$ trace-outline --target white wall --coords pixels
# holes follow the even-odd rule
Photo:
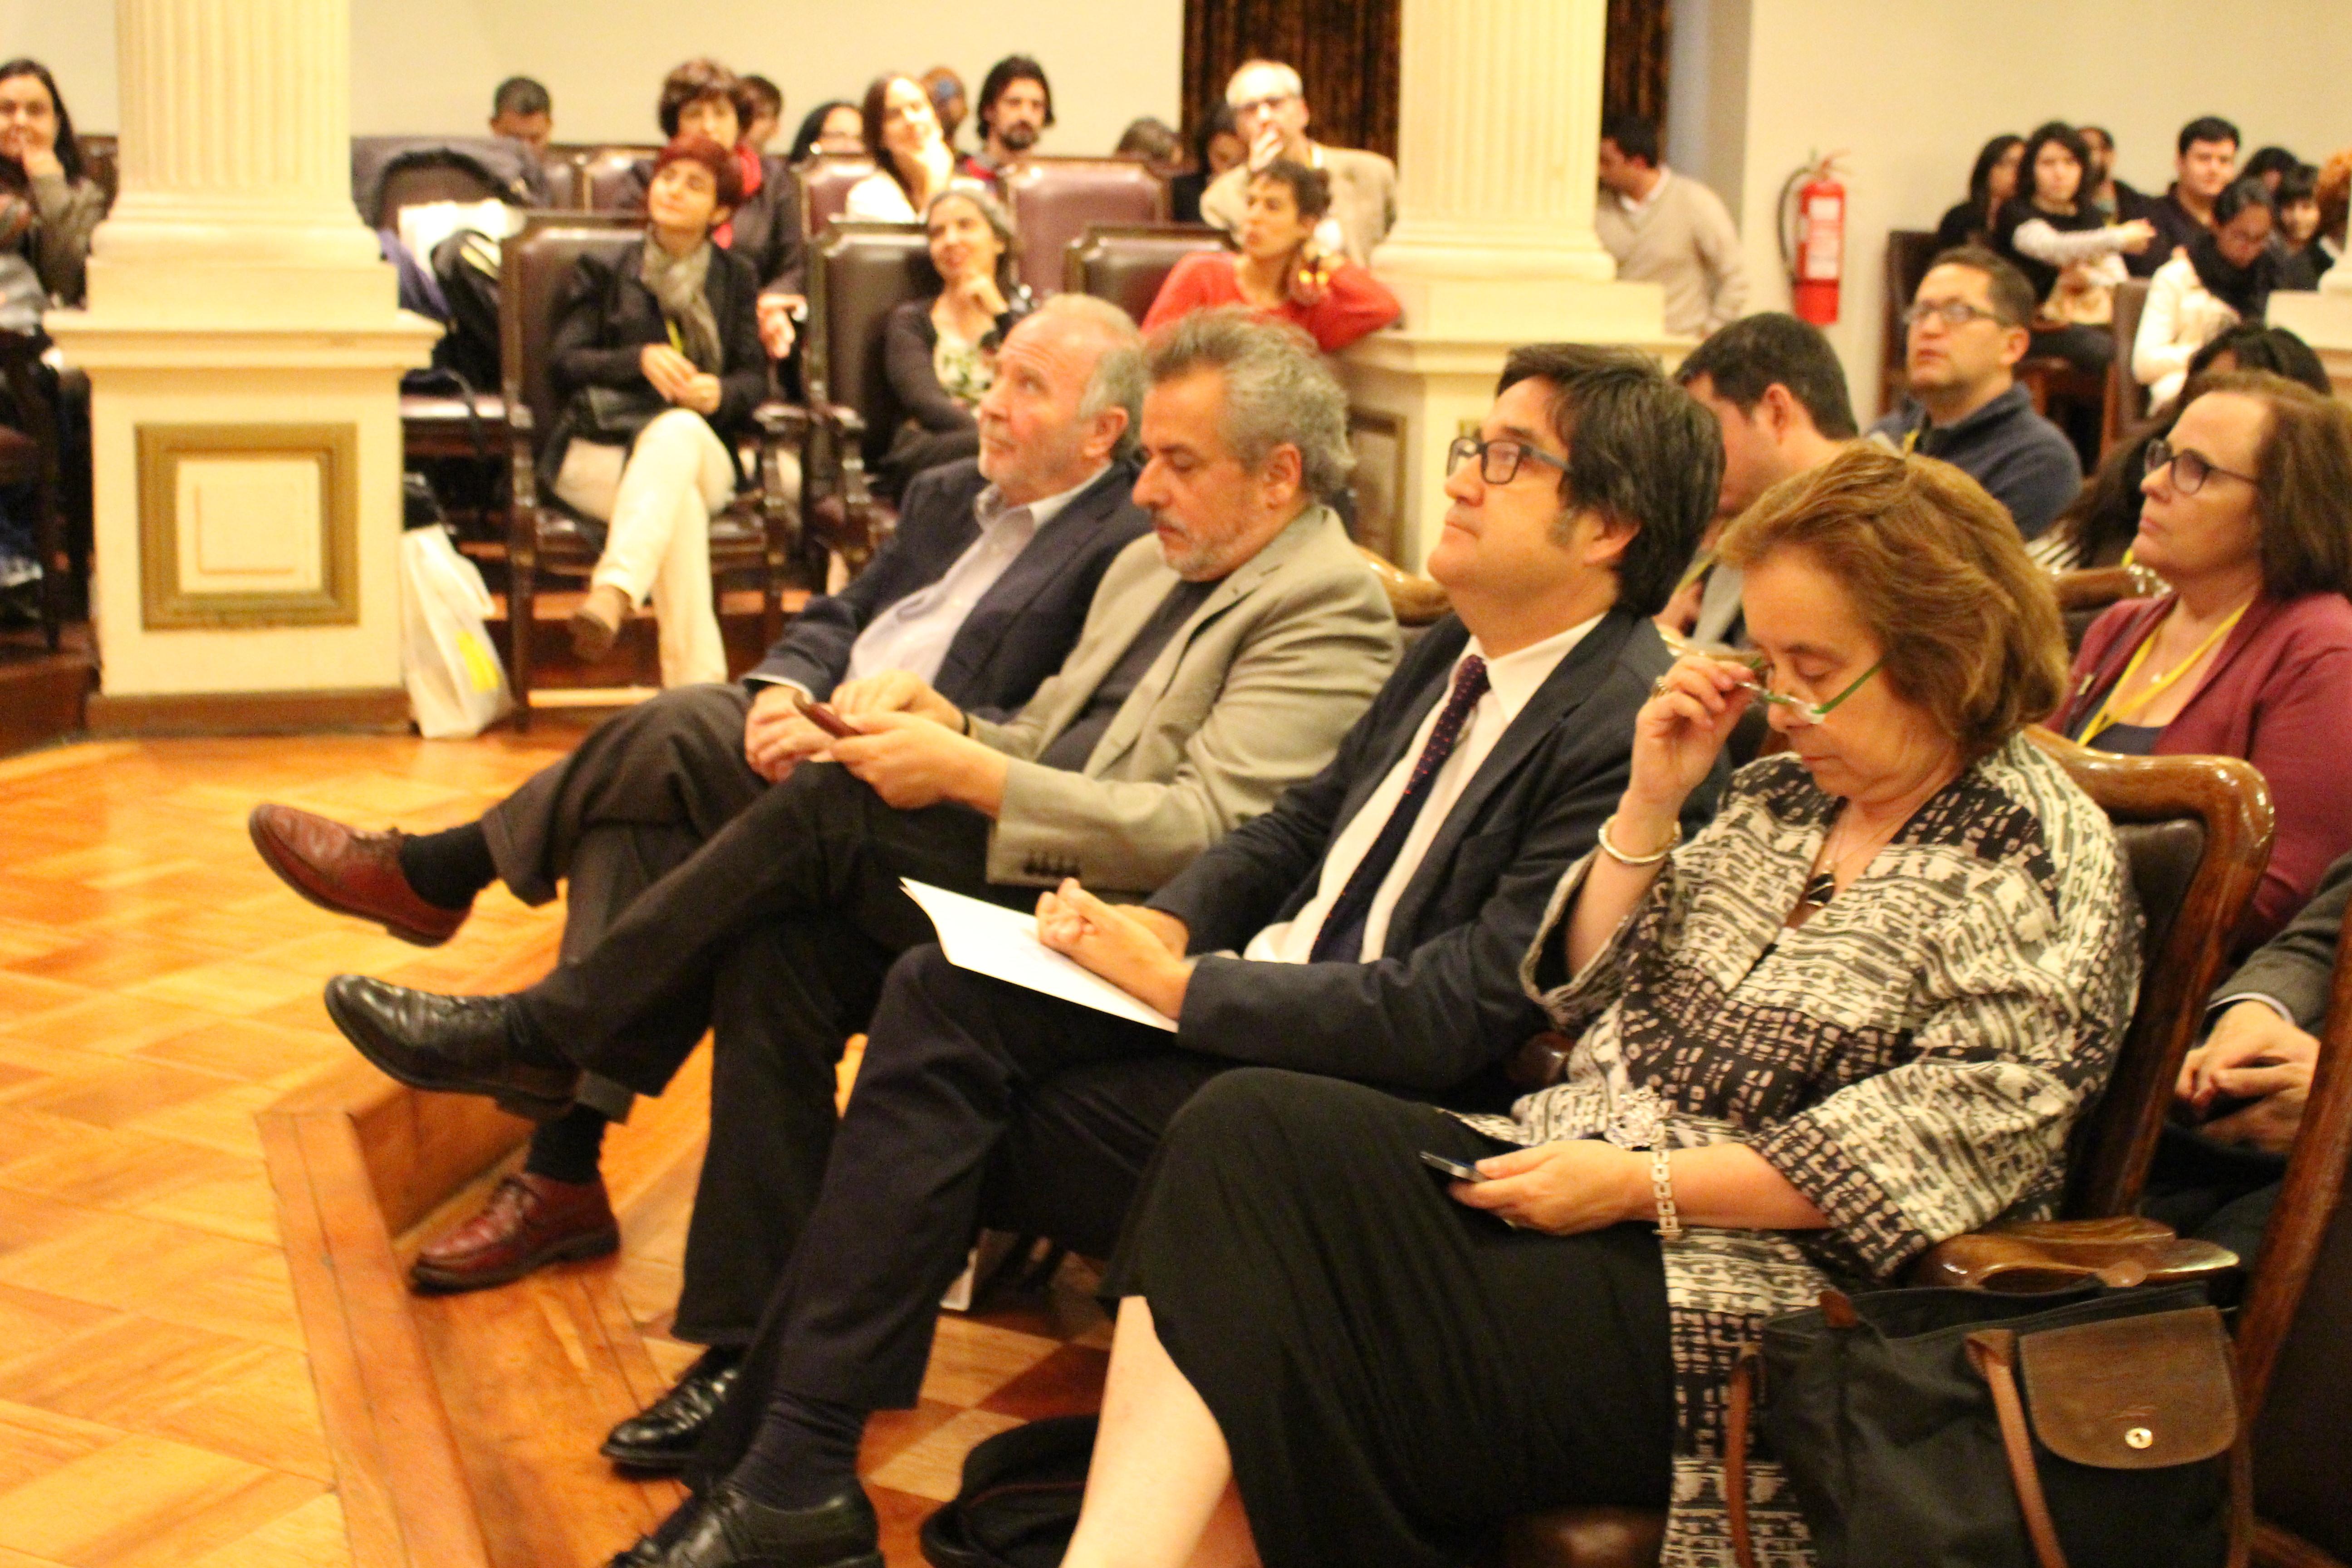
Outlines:
[[[1181,79],[1181,0],[1025,0],[1005,6],[951,0],[702,0],[655,5],[642,0],[350,0],[353,49],[352,123],[355,133],[479,133],[495,84],[509,74],[535,75],[552,90],[560,141],[656,140],[653,111],[662,75],[674,63],[701,53],[777,81],[786,96],[785,134],[811,105],[831,97],[856,100],[879,70],[953,67],[975,93],[990,63],[1010,52],[1034,54],[1054,81],[1058,121],[1041,150],[1074,153],[1107,153],[1130,120],[1150,113],[1176,123]],[[94,132],[117,127],[112,0],[0,0],[0,54],[30,54],[50,65],[80,125]]]
[[[1847,151],[1848,247],[1841,322],[1828,330],[1843,360],[1859,416],[1873,417],[1878,376],[1885,235],[1892,228],[1928,228],[1964,192],[1969,167],[1982,141],[2000,131],[2023,133],[2049,117],[2105,124],[2116,136],[2120,175],[2144,190],[2161,191],[2169,181],[2175,133],[2189,118],[2215,112],[2239,124],[2246,139],[2241,154],[2276,142],[2314,161],[2352,142],[2352,6],[2342,0],[2262,0],[2218,8],[2205,0],[1708,0],[1720,32],[1727,9],[1745,9],[1748,67],[1739,217],[1752,283],[1751,309],[1785,308],[1789,295],[1775,237],[1775,200],[1788,174],[1820,153]]]

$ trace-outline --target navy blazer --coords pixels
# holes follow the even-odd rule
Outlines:
[[[1394,908],[1383,958],[1374,963],[1276,963],[1204,956],[1189,981],[1176,1044],[1205,1054],[1458,1098],[1485,1099],[1497,1085],[1493,1070],[1548,1021],[1520,987],[1519,968],[1560,875],[1588,851],[1629,781],[1633,719],[1673,658],[1649,618],[1612,609],[1562,660],[1507,728],[1452,809]],[[1469,633],[1450,615],[1419,640],[1319,775],[1286,792],[1272,810],[1223,838],[1149,901],[1187,922],[1192,952],[1240,951],[1263,926],[1293,917],[1314,894],[1329,846],[1410,746],[1423,720],[1443,696]],[[1708,818],[1729,771],[1722,760],[1684,808],[1686,831]]]
[[[1076,641],[1098,584],[1108,563],[1125,546],[1150,530],[1150,519],[1129,499],[1137,469],[1116,461],[1043,527],[969,613],[949,647],[932,686],[951,702],[988,717],[1001,717],[1025,703],[1044,679],[1059,668]],[[891,604],[938,581],[980,534],[973,504],[986,485],[975,459],[927,469],[908,484],[896,531],[862,573],[838,594],[812,599],[746,682],[796,681],[823,700],[844,677],[856,639]]]

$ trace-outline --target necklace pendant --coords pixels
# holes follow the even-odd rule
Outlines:
[[[1822,870],[1808,879],[1801,896],[1801,903],[1816,910],[1825,908],[1832,900],[1836,891],[1835,877],[1831,870]]]

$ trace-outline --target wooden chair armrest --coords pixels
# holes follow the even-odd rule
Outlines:
[[[804,443],[812,423],[811,412],[803,406],[773,399],[753,409],[752,417],[761,431],[762,443],[782,442],[797,445]]]
[[[2177,1237],[2168,1226],[2138,1216],[2127,1215],[2099,1219],[2028,1222],[1954,1237],[1934,1247],[1913,1267],[1912,1284],[2012,1292],[2057,1289],[2095,1277],[2113,1287],[2208,1281],[2237,1268],[2241,1259],[2231,1251],[2208,1241]]]

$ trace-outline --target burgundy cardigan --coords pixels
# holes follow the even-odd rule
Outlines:
[[[2266,940],[2303,906],[2326,867],[2352,848],[2352,766],[2346,765],[2352,742],[2352,602],[2332,592],[2285,599],[2258,598],[2233,629],[2203,682],[2154,744],[2158,754],[2223,754],[2253,762],[2270,785],[2276,811],[2275,847],[2234,949],[2240,955]],[[2092,623],[2074,665],[2074,686],[2053,726],[2070,735],[2098,708],[2137,647],[2172,607],[2173,597],[2118,602]]]

